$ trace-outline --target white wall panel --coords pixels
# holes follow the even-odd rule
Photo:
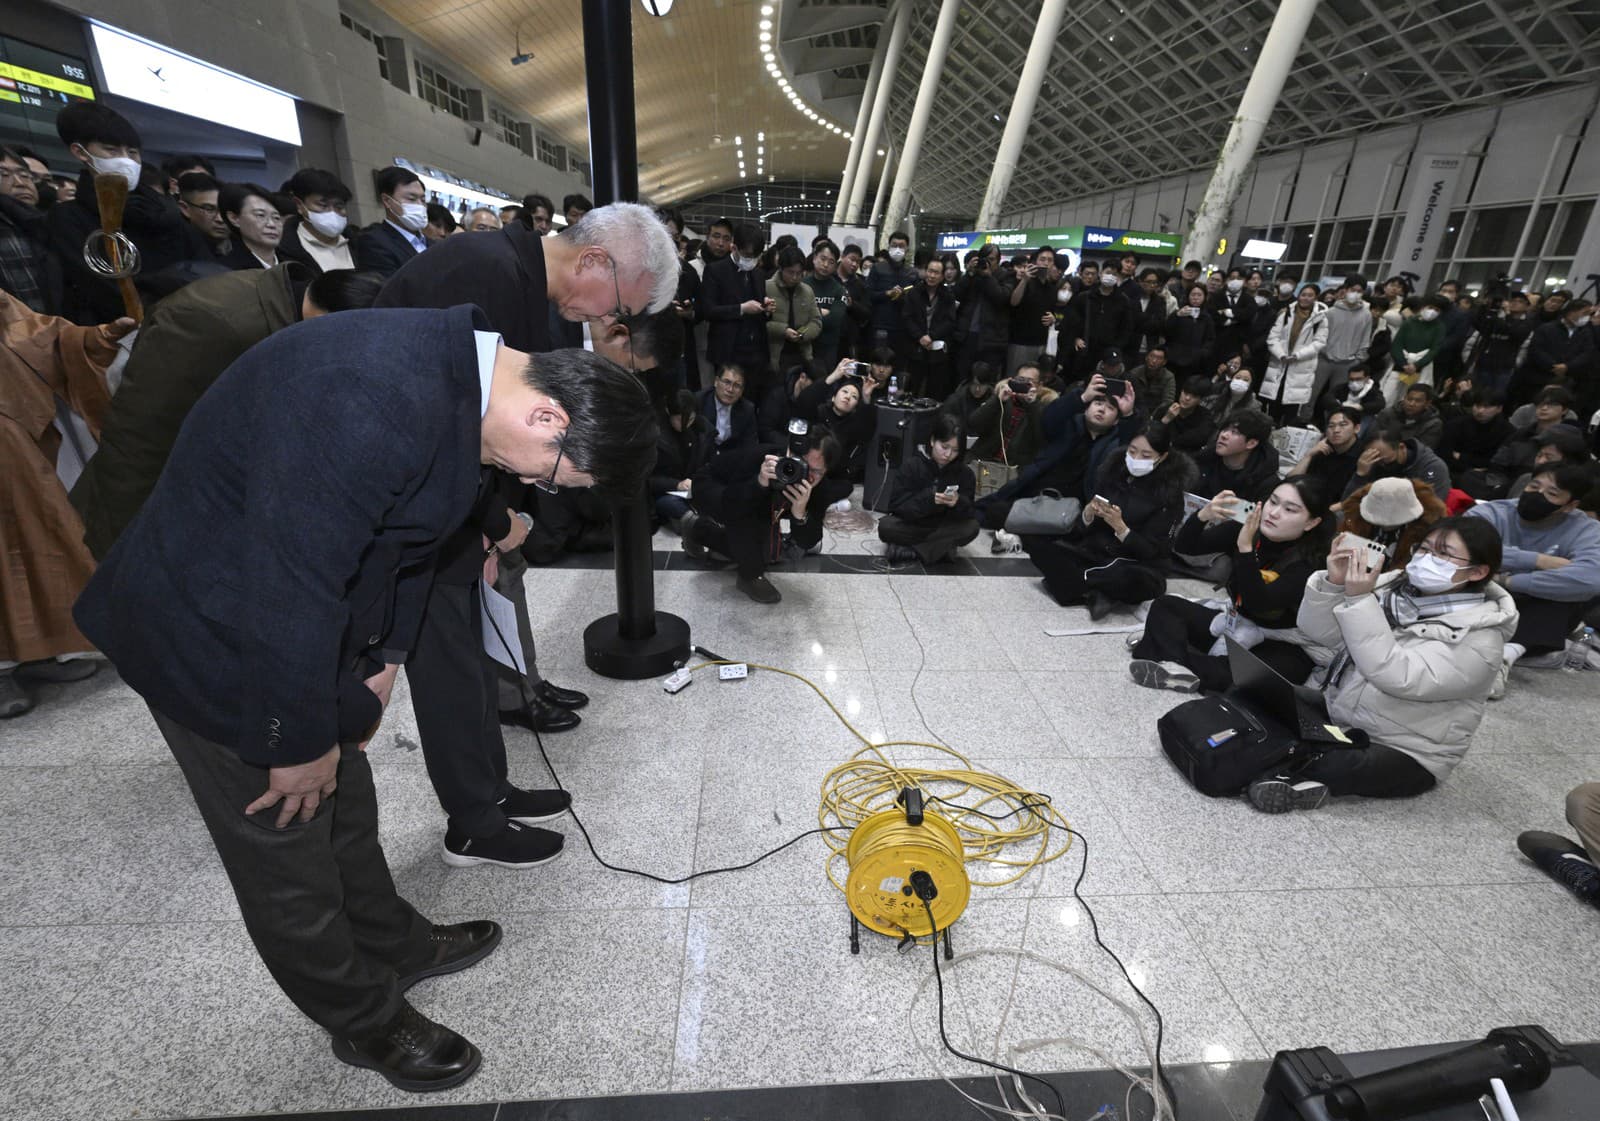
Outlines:
[[[1302,157],[1298,151],[1283,153],[1258,160],[1247,203],[1242,192],[1240,203],[1235,205],[1233,219],[1241,225],[1269,225],[1280,221],[1289,196],[1291,181]]]
[[[1342,216],[1361,216],[1393,209],[1416,130],[1415,126],[1404,126],[1360,138],[1338,209]]]
[[[1289,204],[1288,220],[1292,222],[1312,222],[1323,212],[1325,202],[1328,209],[1333,208],[1338,200],[1345,165],[1351,154],[1352,144],[1349,140],[1306,150],[1292,199]]]
[[[1540,180],[1552,151],[1564,132],[1578,125],[1590,107],[1593,92],[1586,90],[1578,94],[1564,93],[1505,106],[1495,131],[1471,201],[1475,204],[1499,203],[1529,199],[1538,192]],[[1563,144],[1551,180],[1556,185],[1572,150],[1570,140]]]

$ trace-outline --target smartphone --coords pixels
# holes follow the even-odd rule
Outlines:
[[[1106,393],[1112,397],[1120,397],[1126,392],[1128,385],[1127,379],[1119,378],[1103,377]]]
[[[869,363],[857,361],[854,364],[853,368],[856,375],[864,377],[870,374],[871,367]]]
[[[1382,561],[1393,558],[1395,547],[1394,543],[1386,546],[1370,539],[1350,532],[1346,532],[1341,535],[1343,547],[1348,550],[1366,550],[1372,558]]]
[[[960,488],[956,485],[952,485],[944,488],[942,492],[945,496],[954,496],[958,494]]]
[[[1107,506],[1111,505],[1107,499],[1097,494],[1093,497],[1092,502]]]
[[[1011,378],[1007,383],[1009,388],[1014,395],[1025,396],[1032,391],[1034,387],[1032,382],[1027,379],[1021,378]]]
[[[1230,515],[1230,519],[1242,525],[1247,523],[1248,519],[1256,508],[1257,504],[1253,502],[1241,501],[1236,501],[1233,511]]]

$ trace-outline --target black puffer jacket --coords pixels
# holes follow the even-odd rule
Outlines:
[[[1120,542],[1105,520],[1097,518],[1086,527],[1080,518],[1067,536],[1080,550],[1106,559],[1125,558],[1144,564],[1157,564],[1171,553],[1173,534],[1183,514],[1185,491],[1191,483],[1195,467],[1186,455],[1173,451],[1148,475],[1138,479],[1130,475],[1122,455],[1109,458],[1102,467],[1093,493],[1118,507],[1130,531]]]

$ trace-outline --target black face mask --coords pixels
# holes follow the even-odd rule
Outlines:
[[[1540,492],[1524,491],[1518,500],[1517,509],[1519,517],[1526,521],[1535,522],[1541,521],[1555,514],[1560,507]]]

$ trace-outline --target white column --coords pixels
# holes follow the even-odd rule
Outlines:
[[[1066,6],[1066,0],[1044,0],[1038,18],[977,221],[979,230],[993,228],[1017,166],[1057,38]]]
[[[867,218],[867,225],[875,225],[882,216],[891,180],[891,169],[897,165],[897,152],[892,146],[886,144],[886,153],[884,163],[872,209]],[[888,227],[884,226],[880,230],[880,242],[885,242],[889,232]]]
[[[1218,239],[1229,219],[1262,136],[1305,37],[1317,5],[1317,0],[1281,0],[1205,193],[1185,240],[1182,257],[1208,263],[1215,255]]]
[[[920,157],[920,150],[936,96],[961,5],[960,0],[943,0],[930,44],[916,102],[902,147],[884,224],[884,231],[892,231],[901,225],[909,209],[913,180]]]
[[[879,83],[863,142],[861,161],[856,175],[852,183],[844,219],[846,224],[856,225],[866,198],[869,175],[886,118],[889,101],[892,94],[899,59],[909,27],[911,0],[901,0],[892,17],[892,24]]]
[[[864,147],[863,137],[877,93],[888,41],[888,36],[880,35],[863,90],[854,129],[851,134],[851,141],[847,161],[836,202],[833,220],[835,224],[843,222],[849,196],[860,166]]]

